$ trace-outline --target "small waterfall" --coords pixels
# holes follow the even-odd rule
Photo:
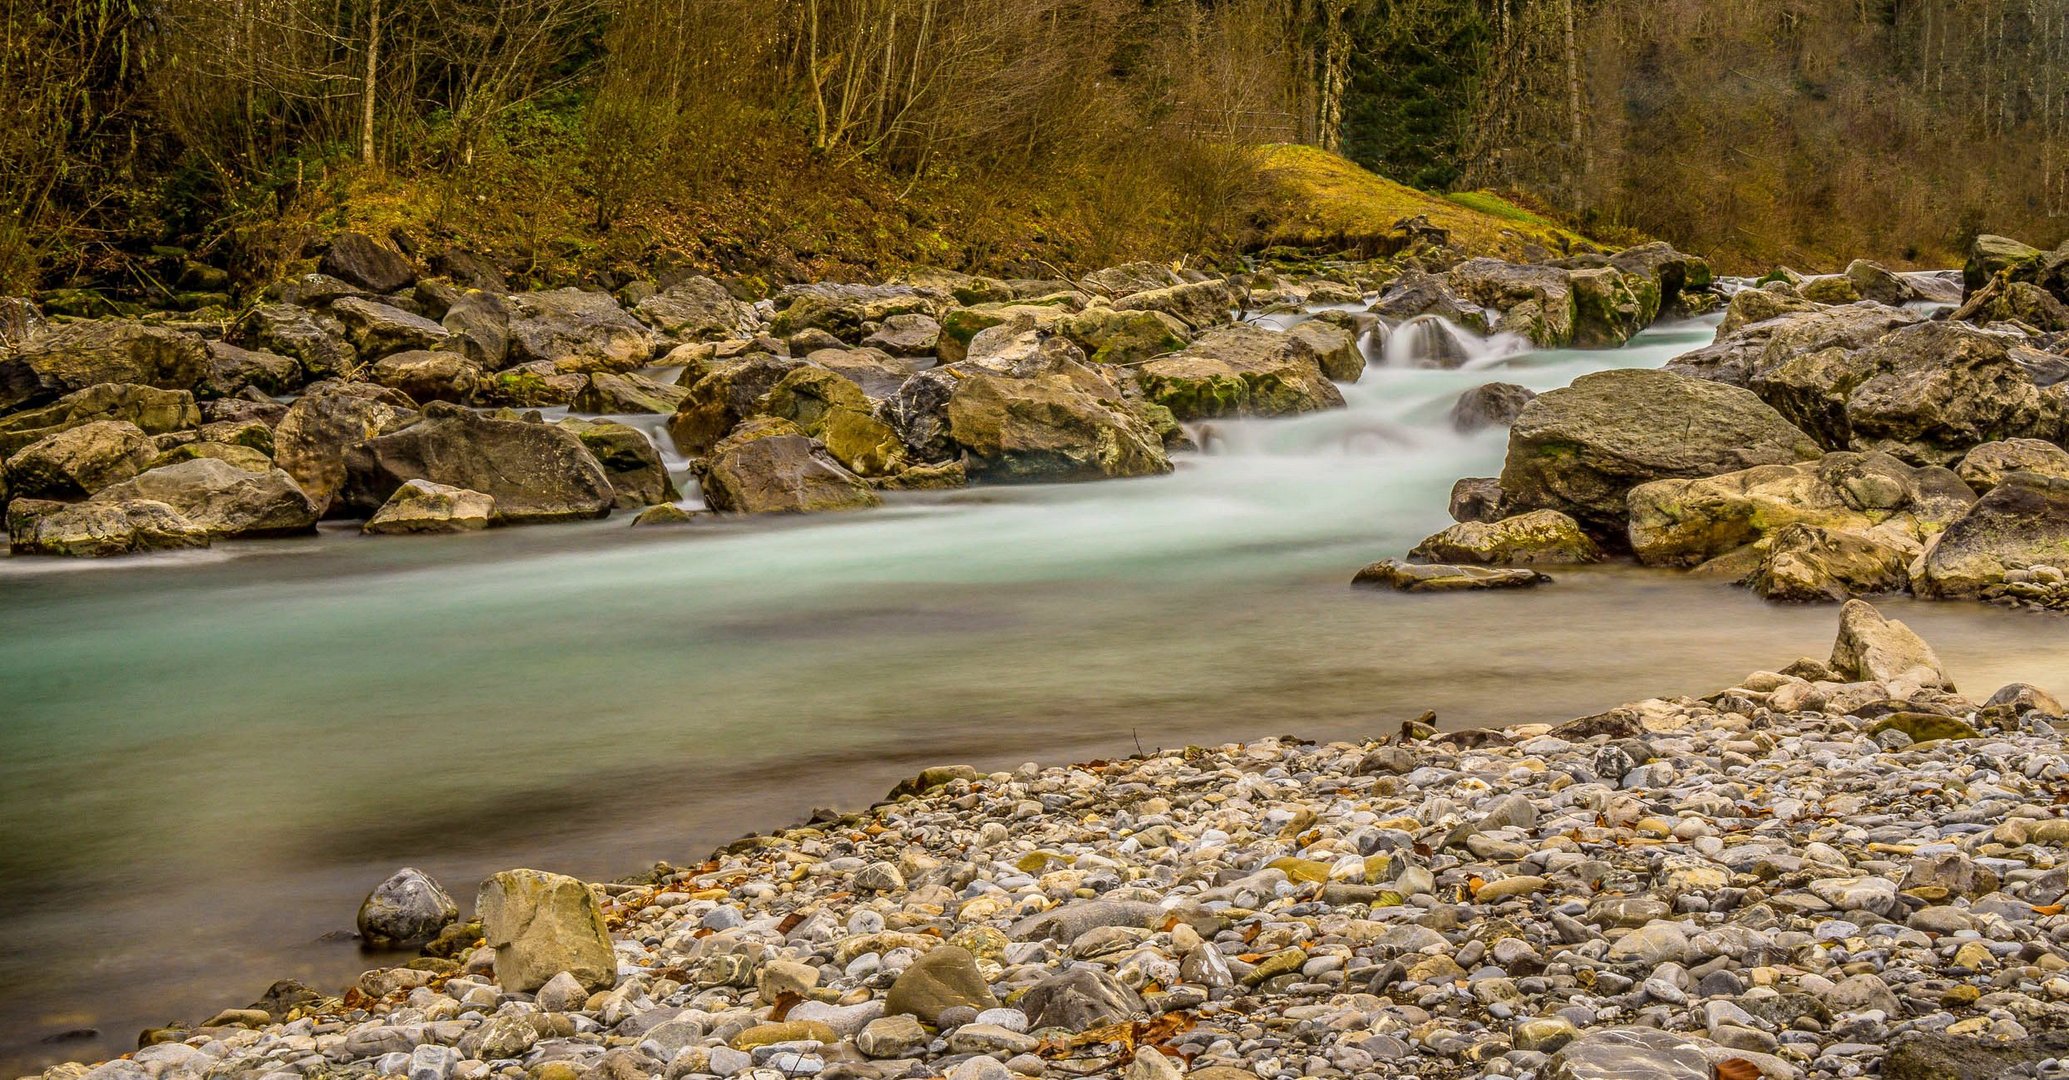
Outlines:
[[[1452,322],[1435,315],[1419,315],[1392,329],[1385,341],[1382,353],[1382,363],[1389,367],[1457,369],[1488,354],[1487,343]]]

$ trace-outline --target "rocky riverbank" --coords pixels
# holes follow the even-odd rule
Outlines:
[[[1480,387],[1461,397],[1453,414],[1461,429],[1511,424],[1507,457],[1499,478],[1465,478],[1454,488],[1451,510],[1459,524],[1425,540],[1409,558],[1450,565],[1406,571],[1391,561],[1368,567],[1359,580],[1405,588],[1488,588],[1538,584],[1546,575],[1519,568],[1590,562],[1615,554],[1741,584],[1773,600],[1818,602],[1905,591],[1922,598],[1968,598],[2069,611],[2069,276],[2069,245],[2047,254],[1999,237],[1983,236],[1962,275],[1901,275],[1858,261],[1845,274],[1811,278],[1780,271],[1732,295],[1713,344],[1674,359],[1661,371],[1606,371],[1540,396],[1504,383]],[[1455,291],[1434,282],[1418,300],[1440,308],[1458,301]]]
[[[697,513],[748,514],[866,509],[903,490],[988,483],[1076,481],[1166,474],[1198,424],[1228,417],[1285,416],[1342,406],[1338,384],[1358,380],[1371,350],[1397,330],[1442,345],[1454,324],[1515,332],[1541,345],[1615,346],[1664,315],[1716,304],[1706,265],[1659,245],[1535,266],[1466,258],[1439,228],[1404,222],[1399,253],[1382,262],[1318,262],[1217,274],[1140,262],[1067,279],[1009,280],[930,271],[879,284],[797,284],[758,298],[704,276],[632,281],[615,290],[510,291],[492,264],[457,251],[420,260],[365,234],[340,234],[300,273],[245,306],[96,318],[49,318],[27,299],[0,300],[0,487],[14,553],[103,556],[311,532],[322,519],[358,521],[369,534],[438,532],[636,514],[636,524],[685,523]],[[1437,348],[1427,362],[1454,366],[1465,357]]]
[[[192,1028],[153,1029],[124,1060],[46,1069],[43,1080],[406,1076],[414,1080],[622,1080],[633,1077],[1196,1077],[1231,1080],[1342,1076],[1630,1078],[2059,1076],[2069,1074],[2068,762],[2059,703],[2028,685],[1962,697],[1926,643],[1862,602],[1848,603],[1830,657],[1799,660],[1702,699],[1646,700],[1560,725],[1438,734],[1412,721],[1377,741],[1320,745],[1285,739],[1008,772],[931,768],[864,813],[821,812],[804,825],[734,843],[705,862],[603,886],[521,869],[483,882],[471,920],[431,882],[406,870],[371,896],[360,927],[386,942],[429,939],[422,960],[370,972],[339,996],[288,984]]]

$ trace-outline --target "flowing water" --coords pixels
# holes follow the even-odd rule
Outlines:
[[[1700,693],[1830,647],[1833,609],[1776,607],[1730,587],[1624,566],[1564,570],[1549,588],[1496,595],[1413,596],[1348,589],[1351,572],[1442,527],[1452,480],[1498,471],[1504,434],[1455,435],[1445,417],[1459,391],[1495,378],[1547,390],[1606,365],[1655,365],[1710,338],[1708,324],[1658,328],[1616,352],[1530,352],[1465,338],[1474,360],[1460,372],[1379,366],[1344,391],[1350,408],[1290,420],[1219,423],[1172,476],[1135,481],[912,494],[869,514],[635,530],[613,521],[433,538],[362,538],[341,527],[311,539],[221,544],[212,551],[108,562],[0,559],[0,1067],[127,1050],[139,1028],[246,1004],[281,976],[336,990],[373,961],[339,939],[365,890],[400,864],[428,868],[466,905],[481,875],[514,864],[613,877],[660,859],[690,862],[745,831],[780,826],[823,806],[858,808],[921,765],[957,761],[1004,768],[1283,733],[1321,739],[1378,735],[1429,708],[1448,726],[1564,719],[1651,694]],[[1964,688],[1982,691],[2018,677],[2069,692],[2069,621],[1974,606],[1886,604],[1932,639]],[[43,1042],[81,1027],[101,1034]]]

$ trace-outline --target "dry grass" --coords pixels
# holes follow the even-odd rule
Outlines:
[[[1599,249],[1603,246],[1490,192],[1470,192],[1442,198],[1382,178],[1337,155],[1310,146],[1283,144],[1264,148],[1264,171],[1275,190],[1271,204],[1261,213],[1265,243],[1317,248],[1377,248],[1399,220],[1420,215],[1451,234],[1452,244],[1470,253],[1516,259],[1553,256],[1574,251]]]

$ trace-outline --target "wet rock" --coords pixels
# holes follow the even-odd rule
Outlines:
[[[257,472],[218,458],[202,457],[150,469],[105,490],[95,499],[110,502],[145,500],[166,504],[214,538],[234,538],[286,536],[312,532],[319,517],[318,508],[286,471],[262,464]]]
[[[1395,324],[1403,323],[1419,317],[1429,316],[1481,330],[1485,328],[1479,309],[1460,300],[1441,276],[1410,269],[1390,283],[1369,309],[1372,313]]]
[[[413,867],[404,867],[375,887],[364,899],[357,912],[357,925],[363,940],[371,947],[385,949],[413,948],[431,940],[459,915],[454,901],[430,875]]]
[[[1120,391],[1098,371],[1067,359],[1025,377],[972,371],[953,384],[943,410],[947,437],[960,452],[973,479],[996,481],[1060,481],[1147,476],[1171,471],[1159,434],[1123,400]]]
[[[494,499],[494,521],[502,525],[606,517],[617,498],[602,467],[576,434],[551,424],[487,417],[442,402],[427,406],[420,421],[393,432],[369,438],[346,452],[340,503],[368,516],[388,500],[402,484],[414,478],[485,493]]]
[[[1137,375],[1147,399],[1169,409],[1180,422],[1231,416],[1281,416],[1343,406],[1342,395],[1323,374],[1318,357],[1306,341],[1251,325],[1224,327],[1201,335],[1185,351],[1140,365]]]
[[[790,421],[805,434],[818,440],[829,455],[856,475],[878,477],[891,475],[903,470],[907,462],[906,449],[894,428],[876,416],[869,398],[856,383],[829,369],[811,364],[788,371],[754,406],[760,414]]]
[[[1490,258],[1474,258],[1458,265],[1445,274],[1449,287],[1458,297],[1501,313],[1496,330],[1522,335],[1540,347],[1555,348],[1574,343],[1576,321],[1575,298],[1569,271],[1553,266],[1513,264]]]
[[[1521,568],[1501,568],[1440,564],[1413,564],[1387,559],[1368,565],[1354,576],[1352,585],[1385,587],[1405,592],[1441,592],[1530,587],[1550,582],[1552,578],[1539,572]]]
[[[1450,416],[1454,429],[1464,434],[1492,427],[1505,427],[1511,425],[1527,404],[1538,396],[1535,392],[1514,384],[1497,382],[1486,384],[1463,392],[1452,406]]]
[[[1494,522],[1506,516],[1505,506],[1506,500],[1497,478],[1464,478],[1454,483],[1449,500],[1449,514],[1457,522]]]
[[[1517,510],[1552,509],[1571,515],[1595,536],[1623,540],[1629,491],[1641,483],[1665,478],[1709,476],[1757,465],[1790,463],[1819,457],[1817,445],[1748,391],[1660,371],[1625,369],[1590,374],[1528,403],[1513,425],[1500,485],[1510,505]]]
[[[165,390],[133,384],[108,383],[95,385],[66,395],[49,405],[0,417],[0,460],[41,439],[94,421],[115,420],[130,422],[150,436],[192,429],[203,421],[192,394],[182,390]]]
[[[614,494],[613,506],[618,509],[636,509],[673,502],[682,497],[670,477],[658,450],[644,433],[625,424],[570,418],[559,422],[558,426],[575,434],[602,468]]]
[[[1647,276],[1627,274],[1612,266],[1570,270],[1568,277],[1574,310],[1571,345],[1578,348],[1614,348],[1622,345],[1652,323],[1660,311],[1661,299],[1658,284]]]
[[[154,444],[138,426],[122,420],[97,420],[62,430],[32,443],[5,458],[6,489],[15,498],[79,500],[136,475],[150,464],[157,454]]]
[[[172,329],[130,320],[106,319],[65,324],[0,354],[0,413],[42,404],[95,385],[111,383],[144,385],[164,390],[192,390],[211,374],[208,353],[199,337]]]
[[[603,415],[648,414],[672,414],[689,394],[686,388],[661,383],[635,373],[620,374],[600,372],[589,376],[581,392],[576,395],[570,407],[573,412]]]
[[[750,417],[756,416],[764,398],[784,377],[804,364],[800,360],[764,354],[754,354],[721,366],[693,381],[685,398],[668,421],[669,434],[680,452],[691,455],[703,455]]]
[[[209,533],[189,521],[168,505],[152,501],[66,503],[17,497],[6,505],[10,550],[17,555],[56,555],[80,557],[102,557],[151,551],[209,547]]]
[[[1856,259],[1845,268],[1843,275],[1852,286],[1855,293],[1862,299],[1893,307],[1900,306],[1917,298],[1917,292],[1899,276],[1878,264],[1866,260]]]
[[[822,329],[844,342],[858,342],[869,325],[880,325],[893,315],[922,314],[939,317],[943,303],[942,293],[904,285],[858,285],[827,283],[788,286],[775,297],[777,312],[768,327],[778,338],[787,338],[806,329]]]
[[[1714,344],[1677,357],[1665,366],[1667,371],[1744,387],[1756,381],[1779,384],[1803,378],[1780,370],[1797,359],[1835,348],[1845,355],[1865,348],[1895,329],[1921,323],[1924,316],[1914,311],[1871,304],[1851,304],[1837,307],[1815,306],[1803,311],[1787,310],[1758,322],[1728,330],[1721,328]]]
[[[794,513],[863,509],[878,505],[881,500],[862,480],[830,457],[795,425],[780,419],[766,418],[749,422],[715,446],[707,459],[703,482],[704,500],[715,510],[736,513]]]
[[[883,321],[880,327],[861,342],[864,347],[879,349],[892,356],[929,356],[935,353],[942,331],[941,324],[929,315],[915,312],[891,316]]]
[[[494,502],[490,496],[479,492],[413,478],[399,486],[364,525],[363,531],[370,534],[448,533],[479,530],[487,527],[493,514]]]
[[[1313,351],[1325,377],[1338,382],[1356,382],[1365,370],[1365,358],[1357,343],[1357,336],[1353,331],[1318,318],[1297,324],[1286,331],[1287,335],[1305,342]]]
[[[1427,538],[1408,553],[1411,560],[1436,563],[1460,563],[1501,566],[1586,563],[1598,561],[1603,553],[1572,518],[1554,511],[1540,510],[1491,522],[1461,522]]]
[[[572,877],[529,869],[499,871],[484,881],[476,902],[488,944],[495,952],[496,981],[507,990],[527,992],[542,988],[559,974],[567,973],[587,991],[609,990],[617,981],[617,963],[601,909],[588,886]]]

